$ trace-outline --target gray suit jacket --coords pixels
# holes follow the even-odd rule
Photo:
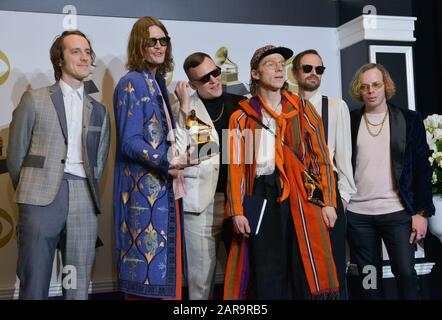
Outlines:
[[[44,206],[50,204],[54,199],[58,192],[63,175],[67,150],[67,127],[65,110],[62,92],[57,82],[52,86],[28,91],[24,93],[18,106],[14,111],[10,127],[7,157],[7,165],[16,192],[15,199],[16,203]],[[98,181],[101,177],[108,154],[110,139],[110,125],[109,116],[105,107],[92,98],[88,94],[98,91],[93,83],[85,83],[83,115],[83,131],[82,135],[84,167],[93,198],[97,208],[97,212],[100,212]]]

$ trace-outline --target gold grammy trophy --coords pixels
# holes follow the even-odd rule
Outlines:
[[[215,145],[216,149],[218,146],[211,136],[212,126],[204,122],[196,116],[196,111],[193,109],[187,114],[185,123],[190,137],[190,147],[196,147],[194,152],[198,152],[197,158],[201,158],[212,153],[212,149]],[[204,146],[204,154],[202,154],[201,150]]]
[[[215,64],[219,67],[225,66],[225,70],[222,70],[221,77],[222,87],[223,85],[223,91],[234,94],[241,95],[245,95],[249,93],[245,86],[238,79],[238,65],[231,60],[228,56],[228,50],[226,47],[222,47],[217,50],[215,57]]]

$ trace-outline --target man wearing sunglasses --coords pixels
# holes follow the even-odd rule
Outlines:
[[[227,166],[226,161],[222,161],[224,150],[227,146],[222,139],[223,130],[228,128],[228,122],[231,114],[236,110],[238,102],[245,97],[222,92],[221,70],[207,53],[195,52],[185,59],[183,67],[189,80],[188,82],[181,81],[177,84],[175,92],[180,104],[179,108],[177,136],[182,140],[186,133],[185,128],[185,122],[187,115],[191,110],[195,110],[196,117],[211,127],[211,138],[219,147],[219,152],[195,166],[184,169],[185,182],[184,213],[184,228],[186,247],[189,296],[190,299],[211,299],[214,284],[217,255],[217,249],[221,235],[224,218],[225,206],[225,192],[227,177]],[[188,92],[189,87],[196,91],[191,97]]]
[[[114,193],[117,270],[121,290],[127,294],[151,298],[181,299],[182,249],[181,243],[182,199],[184,188],[181,166],[178,162],[176,140],[174,135],[175,123],[164,76],[173,69],[172,47],[166,27],[157,18],[145,16],[138,19],[135,23],[129,37],[127,67],[130,71],[121,78],[114,92],[114,109],[117,139],[114,184]]]
[[[325,134],[331,160],[332,160],[337,183],[337,217],[327,217],[331,220],[329,230],[331,243],[339,280],[340,284],[340,299],[347,299],[346,278],[346,247],[345,243],[346,227],[346,218],[345,211],[352,195],[357,191],[353,177],[351,158],[351,141],[350,116],[348,108],[346,104],[342,99],[331,97],[323,96],[320,91],[322,76],[325,70],[322,59],[317,51],[313,49],[309,49],[298,54],[294,59],[292,69],[294,75],[298,83],[299,90],[299,94],[302,98],[307,99],[313,104],[316,110],[321,116],[323,121]]]
[[[348,207],[347,217],[348,221],[348,238],[352,260],[356,263],[360,274],[366,276],[363,271],[367,265],[376,267],[376,285],[363,288],[363,298],[382,299],[382,251],[381,240],[383,240],[389,255],[392,271],[396,280],[399,299],[420,299],[417,275],[415,271],[415,243],[425,238],[427,231],[427,217],[433,215],[435,210],[432,201],[432,188],[431,183],[432,171],[429,161],[430,151],[426,141],[426,133],[421,116],[417,112],[392,105],[389,100],[395,95],[395,84],[386,68],[379,64],[370,63],[361,67],[356,73],[350,86],[351,94],[356,101],[364,103],[364,106],[351,112],[351,125],[353,152],[352,157],[357,193],[352,197]]]

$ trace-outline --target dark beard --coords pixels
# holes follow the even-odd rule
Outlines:
[[[306,82],[302,83],[298,83],[299,88],[300,88],[304,91],[314,91],[319,88],[320,84],[320,81],[319,81],[315,84],[311,84]]]

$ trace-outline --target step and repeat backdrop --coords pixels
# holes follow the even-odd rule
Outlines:
[[[112,198],[115,149],[115,132],[112,107],[113,90],[119,79],[127,72],[125,69],[127,40],[135,18],[118,18],[75,15],[75,8],[70,6],[59,14],[31,13],[8,11],[0,11],[0,271],[0,299],[10,299],[18,296],[16,273],[17,249],[15,230],[18,219],[17,205],[12,200],[14,191],[9,176],[5,170],[5,161],[8,136],[8,129],[12,114],[24,91],[50,85],[54,82],[53,72],[49,57],[49,49],[55,37],[66,29],[79,29],[89,37],[97,57],[91,79],[101,91],[93,96],[106,105],[110,113],[113,127],[110,153],[101,185],[104,213],[99,216],[99,235],[105,245],[97,249],[96,260],[91,287],[94,292],[104,292],[116,290],[116,279],[114,257],[113,216]],[[162,20],[168,30],[172,40],[175,70],[167,76],[168,87],[173,101],[177,101],[173,94],[177,80],[187,80],[182,67],[184,59],[193,52],[202,51],[211,55],[223,71],[223,86],[226,91],[234,93],[248,94],[249,68],[250,59],[256,49],[267,44],[279,45],[289,47],[296,53],[313,47],[321,54],[327,69],[322,81],[322,94],[341,97],[340,55],[336,28],[283,26],[179,21]],[[50,295],[61,294],[59,258],[55,260]],[[287,76],[291,90],[296,91],[297,87],[290,70],[291,66],[289,61]],[[221,257],[217,273],[217,280],[222,282],[224,261]]]

